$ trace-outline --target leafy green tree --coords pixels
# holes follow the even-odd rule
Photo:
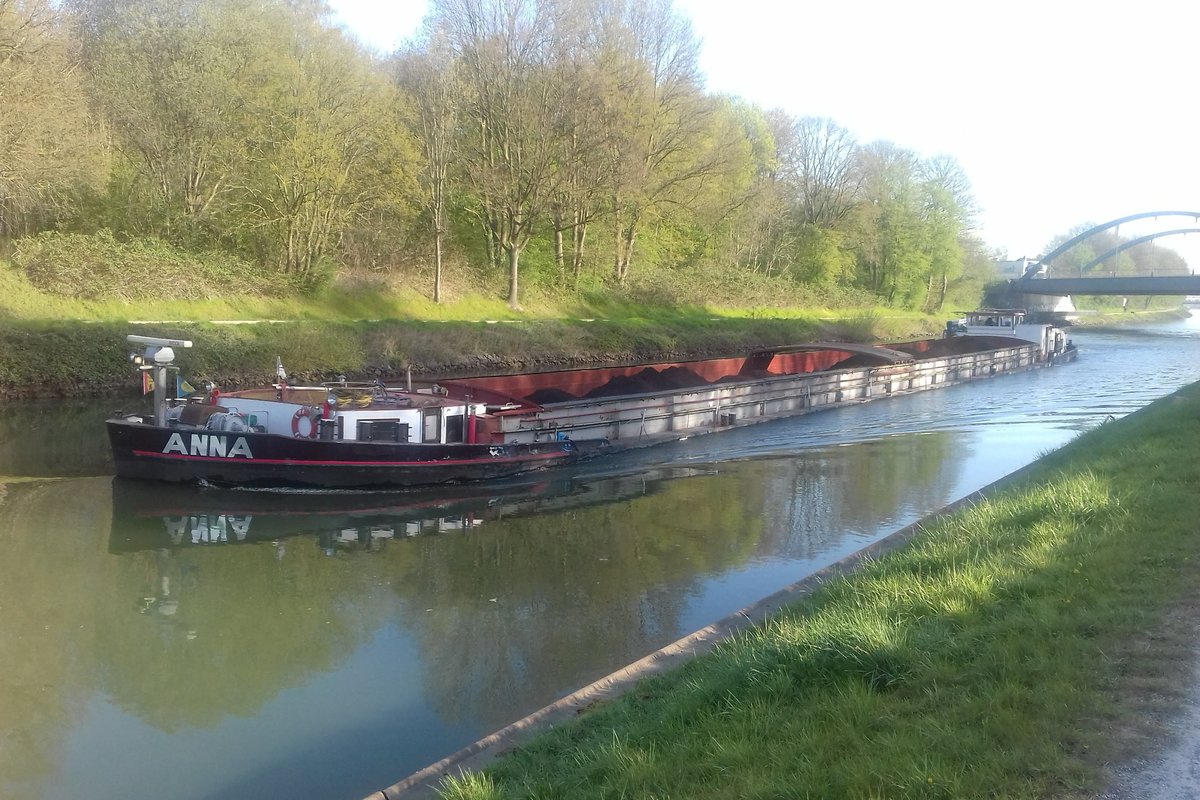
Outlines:
[[[1000,278],[997,262],[1002,259],[1002,255],[992,251],[979,239],[973,235],[965,235],[960,240],[963,250],[962,271],[955,277],[950,279],[947,286],[944,308],[948,306],[953,309],[968,310],[989,304],[984,296],[990,285],[995,285]]]
[[[107,159],[100,128],[90,113],[77,62],[61,11],[48,0],[0,0],[0,237],[33,233],[67,215],[82,195],[101,186]]]
[[[885,142],[863,147],[834,120],[764,110],[704,91],[698,64],[700,41],[670,0],[448,0],[434,1],[423,35],[390,59],[379,59],[338,29],[325,0],[68,0],[86,70],[78,78],[54,0],[0,0],[0,150],[0,233],[21,233],[54,223],[170,238],[177,247],[238,251],[287,275],[280,284],[314,286],[338,266],[378,269],[408,262],[432,265],[432,298],[440,303],[448,249],[492,267],[495,281],[506,279],[509,305],[519,308],[523,282],[544,281],[556,291],[579,289],[585,263],[609,263],[616,289],[699,300],[713,287],[807,284],[819,295],[866,290],[895,305],[936,311],[979,248],[969,237],[973,208],[967,179],[949,158],[925,160]],[[1168,266],[1153,248],[1136,248],[1117,260]],[[100,122],[89,119],[78,87],[86,86]],[[471,247],[468,224],[483,232],[486,249]],[[646,267],[629,286],[635,261]]]
[[[617,83],[619,55],[605,38],[604,0],[564,0],[564,11],[559,18],[549,70],[560,100],[558,111],[552,119],[552,134],[557,145],[555,190],[550,199],[549,211],[554,258],[560,275],[569,276],[572,285],[579,286],[584,261],[584,249],[590,224],[603,212],[606,157],[613,144],[613,127],[603,123],[604,116],[621,90]],[[570,266],[568,270],[565,236],[570,233]]]
[[[607,174],[613,216],[614,246],[614,280],[619,284],[626,282],[632,262],[637,238],[643,224],[660,217],[666,206],[689,206],[697,190],[727,163],[719,146],[704,146],[716,104],[703,95],[698,63],[699,43],[688,20],[673,9],[669,0],[610,0],[608,12],[610,45],[620,56],[612,60],[622,92],[616,94],[605,118],[611,129]]]
[[[919,295],[921,280],[928,270],[928,261],[923,249],[921,195],[917,174],[918,164],[915,154],[889,143],[881,142],[864,147],[859,156],[863,178],[862,199],[855,220],[856,251],[858,255],[859,282],[889,303],[907,306]]]
[[[740,268],[769,276],[779,271],[790,261],[791,229],[790,220],[792,208],[782,174],[779,155],[780,141],[786,142],[789,135],[791,118],[780,110],[765,112],[753,105],[735,101],[733,107],[749,148],[751,176],[744,198],[732,208],[726,232],[727,242],[724,259]]]
[[[928,160],[921,165],[922,186],[924,195],[924,214],[928,259],[928,271],[922,310],[928,313],[939,311],[943,305],[949,283],[963,272],[964,250],[960,242],[972,221],[974,204],[968,179],[956,161],[947,155]]]
[[[791,272],[802,282],[827,287],[844,284],[853,280],[856,254],[847,246],[846,235],[836,226],[823,227],[814,223],[802,223],[794,228],[794,261]]]
[[[215,226],[218,209],[244,173],[250,154],[246,145],[261,139],[262,130],[255,112],[270,104],[258,95],[277,86],[273,37],[283,21],[278,3],[249,5],[233,0],[80,0],[76,6],[93,95],[113,130],[116,147],[136,173],[137,200],[154,205],[149,232],[177,238],[202,235],[205,226]]]
[[[1140,274],[1169,275],[1186,275],[1190,273],[1185,259],[1177,253],[1169,248],[1157,246],[1156,239],[1133,246],[1129,250],[1137,269]]]
[[[855,156],[857,145],[849,133],[828,120],[812,117],[797,119],[779,109],[761,117],[772,145],[769,167],[764,168],[760,146],[752,143],[764,140],[764,132],[747,131],[754,150],[755,168],[755,204],[761,206],[756,226],[767,236],[758,246],[767,247],[770,254],[766,272],[784,271],[798,281],[828,286],[846,282],[853,277],[854,257],[846,242],[844,220],[854,207],[859,177]]]
[[[321,17],[299,13],[293,17],[281,54],[283,84],[266,113],[265,136],[251,148],[255,167],[240,192],[249,226],[257,231],[268,251],[274,252],[279,268],[306,284],[322,278],[341,238],[375,208],[401,206],[415,194],[416,146],[397,113],[397,89],[382,70],[339,31],[322,24]]]

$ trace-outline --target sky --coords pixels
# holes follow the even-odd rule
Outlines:
[[[675,0],[675,8],[690,19],[702,43],[701,62],[709,92],[736,95],[765,108],[781,108],[793,115],[829,117],[864,143],[885,139],[925,157],[945,154],[957,159],[970,180],[978,208],[978,235],[991,247],[1011,258],[1043,254],[1052,239],[1079,226],[1155,210],[1200,211],[1200,72],[1196,45],[1200,35],[1200,4],[1183,0],[1148,0],[1119,4],[1110,0],[1006,0],[1000,3],[946,0]],[[331,0],[336,16],[364,43],[386,53],[414,32],[426,10],[426,0]],[[1124,237],[1200,225],[1195,220],[1167,217],[1121,227]],[[1158,240],[1184,255],[1193,269],[1200,269],[1200,233]]]

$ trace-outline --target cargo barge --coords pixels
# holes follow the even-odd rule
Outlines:
[[[275,385],[224,393],[213,390],[194,397],[166,397],[176,347],[191,347],[189,341],[130,336],[131,342],[145,346],[139,367],[155,376],[155,414],[116,414],[106,422],[118,476],[219,485],[339,489],[407,487],[492,479],[568,464],[580,458],[692,436],[1057,363],[1065,340],[1047,331],[1032,341],[994,331],[878,346],[833,342],[766,348],[740,357],[472,378],[390,386],[339,381],[313,386],[289,386],[281,364]]]

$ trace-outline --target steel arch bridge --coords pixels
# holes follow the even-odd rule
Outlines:
[[[1098,278],[1038,278],[1041,273],[1050,274],[1053,260],[1098,233],[1138,220],[1165,217],[1190,218],[1195,224],[1190,227],[1180,227],[1136,238],[1113,248],[1089,262],[1081,271],[1091,268],[1137,245],[1160,238],[1191,233],[1200,233],[1200,211],[1163,210],[1140,213],[1116,219],[1093,227],[1069,239],[1029,266],[1023,275],[1015,281],[1015,288],[1025,294],[1057,295],[1062,296],[1075,294],[1110,295],[1200,295],[1200,277],[1195,274],[1172,276],[1125,276]]]

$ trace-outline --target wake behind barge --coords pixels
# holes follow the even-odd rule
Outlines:
[[[155,374],[155,415],[116,414],[106,422],[118,476],[221,485],[310,487],[338,489],[404,487],[491,479],[568,464],[581,457],[648,445],[770,420],[1047,365],[1062,360],[1051,334],[1030,342],[995,328],[986,335],[965,335],[880,346],[829,343],[767,348],[743,357],[494,376],[395,387],[339,381],[318,386],[289,386],[283,378],[273,386],[187,398],[168,398],[164,391],[175,348],[191,342],[130,336],[132,342],[146,345],[147,369]]]

